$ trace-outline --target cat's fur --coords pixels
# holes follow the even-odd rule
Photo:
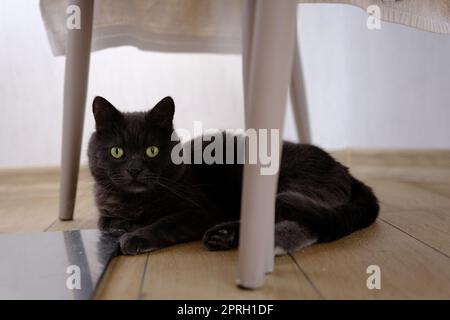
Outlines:
[[[173,164],[169,155],[177,142],[170,140],[173,129],[174,101],[169,97],[164,98],[150,112],[121,113],[102,97],[96,97],[93,103],[93,110],[96,121],[96,129],[90,140],[88,153],[90,170],[95,179],[95,196],[100,215],[98,226],[100,230],[120,236],[120,247],[123,254],[133,255],[188,241],[203,239],[204,246],[212,251],[233,248],[238,246],[242,165],[236,164]],[[347,169],[320,148],[309,145],[284,142],[283,146],[276,203],[275,252],[280,254],[301,248],[317,242],[333,241],[354,231],[368,226],[376,219],[379,209],[377,200],[370,188],[350,175]],[[126,151],[122,160],[111,157],[110,148],[120,145]],[[154,145],[161,150],[156,158],[145,157],[146,147]]]

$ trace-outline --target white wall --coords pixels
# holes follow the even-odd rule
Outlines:
[[[299,30],[303,61],[310,107],[314,142],[330,148],[348,147],[381,148],[450,148],[450,36],[427,33],[399,25],[382,23],[382,30],[371,31],[366,28],[367,15],[358,8],[341,5],[320,5],[310,4],[301,6],[299,10]]]
[[[450,37],[422,32],[405,27],[383,23],[381,31],[369,31],[365,26],[366,13],[357,8],[335,5],[301,5],[299,11],[299,28],[314,142],[326,148],[358,147],[401,148],[450,148]],[[60,155],[62,84],[65,58],[52,56],[40,16],[37,0],[1,0],[0,8],[0,167],[8,167],[58,164]],[[172,95],[177,103],[176,125],[191,128],[194,120],[202,120],[206,127],[231,128],[243,126],[240,56],[169,54],[142,52],[130,46],[92,53],[88,101],[96,95],[103,95],[123,110],[143,110],[150,107],[165,95]],[[297,139],[291,113],[287,115],[285,138],[293,140]],[[85,143],[93,127],[92,117],[88,106],[84,136]]]

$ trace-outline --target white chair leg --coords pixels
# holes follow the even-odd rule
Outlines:
[[[249,123],[251,103],[249,101],[248,88],[251,87],[250,83],[250,62],[252,54],[251,50],[253,37],[255,19],[256,5],[256,0],[246,0],[243,5],[243,17],[245,17],[243,23],[243,33],[242,37],[243,43],[243,74],[245,115],[246,128],[249,128]],[[269,232],[267,236],[263,239],[266,241],[266,247],[269,248],[266,253],[264,271],[268,273],[272,272],[274,267],[274,260],[271,251],[272,244],[274,243],[274,234]],[[269,220],[268,231],[271,227]]]
[[[245,115],[246,128],[249,128],[249,123],[251,103],[249,101],[248,88],[251,87],[250,83],[250,63],[252,52],[251,53],[254,28],[256,7],[256,0],[246,0],[243,5],[243,32],[242,36],[243,44],[243,75]],[[269,232],[267,236],[263,239],[266,241],[266,247],[269,248],[266,253],[264,268],[264,272],[269,273],[273,271],[274,265],[274,260],[271,251],[272,244],[274,243],[274,234]],[[269,220],[268,230],[271,230],[271,225]]]
[[[298,37],[296,32],[295,40],[294,61],[291,81],[290,88],[290,94],[292,106],[293,113],[296,124],[298,137],[300,142],[305,143],[311,143],[311,135],[309,119],[307,100],[302,67],[301,63],[301,59],[299,47],[299,42]]]
[[[78,178],[81,145],[83,129],[90,56],[90,51],[92,31],[93,9],[93,0],[73,0],[69,3],[80,7],[81,19],[81,29],[68,30],[65,71],[64,88],[63,125],[61,165],[60,188],[60,197],[59,218],[62,220],[72,220],[73,216]]]
[[[242,64],[243,72],[244,100],[246,128],[250,126],[248,124],[250,109],[250,104],[248,100],[248,89],[250,85],[249,80],[251,49],[253,33],[255,12],[256,8],[256,0],[247,0],[243,2],[242,39]],[[266,256],[265,267],[265,272],[268,273],[272,272],[274,263],[273,258],[269,252]],[[266,246],[269,248],[274,241],[272,234],[268,233],[270,235],[263,240],[267,242]]]
[[[255,11],[256,5],[256,0],[244,0],[242,4],[242,58],[243,80],[243,84],[245,120],[245,125],[247,129],[250,109],[250,105],[248,101],[248,95],[250,64],[251,51],[254,22]]]
[[[255,5],[253,29],[250,50],[251,55],[248,67],[248,72],[245,97],[246,109],[246,128],[267,129],[279,129],[280,133],[277,148],[281,148],[281,136],[288,90],[291,74],[294,45],[294,36],[296,21],[296,0],[277,1],[267,0],[259,0]],[[273,268],[275,201],[278,177],[278,173],[270,175],[261,175],[262,166],[258,158],[258,164],[246,164],[244,168],[239,249],[238,284],[242,287],[254,289],[263,285],[265,273]]]

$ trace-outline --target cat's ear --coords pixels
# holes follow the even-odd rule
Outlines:
[[[164,127],[172,127],[172,123],[174,115],[175,109],[175,105],[173,100],[169,95],[157,103],[151,110],[146,113],[146,119],[154,125]]]
[[[108,101],[102,97],[98,96],[94,98],[92,108],[94,116],[96,123],[96,128],[97,130],[108,127],[121,120],[123,117],[120,111],[119,111]]]

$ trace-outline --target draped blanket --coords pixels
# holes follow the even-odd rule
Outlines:
[[[95,0],[92,46],[92,50],[96,50],[123,45],[132,45],[143,50],[174,52],[196,52],[239,53],[241,45],[241,0]],[[450,34],[450,0],[300,0],[299,3],[338,3],[358,6],[365,10],[372,5],[378,6],[381,20],[405,25],[431,32],[446,34]],[[66,26],[67,12],[67,2],[59,0],[40,0],[40,6],[41,12],[52,50],[55,55],[65,55],[67,31]]]

